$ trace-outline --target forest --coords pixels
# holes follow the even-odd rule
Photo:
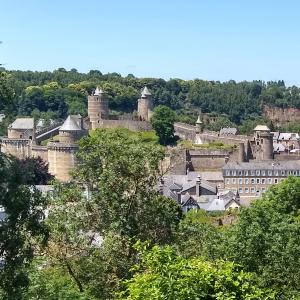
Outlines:
[[[262,110],[264,105],[286,108],[291,107],[300,108],[300,90],[297,86],[287,87],[283,80],[272,82],[255,81],[249,82],[245,81],[237,82],[231,80],[227,82],[208,81],[197,79],[193,80],[146,78],[136,78],[132,73],[124,77],[117,73],[102,74],[99,70],[91,70],[87,73],[81,73],[74,69],[68,70],[60,68],[52,72],[14,71],[2,69],[2,73],[14,90],[14,94],[9,104],[4,105],[0,101],[0,111],[7,114],[6,125],[14,116],[32,116],[45,119],[58,118],[64,118],[69,114],[75,114],[79,113],[85,116],[87,112],[87,96],[96,86],[100,86],[107,94],[112,115],[117,115],[124,112],[131,113],[136,110],[141,88],[146,84],[153,94],[154,105],[166,105],[176,112],[177,121],[193,124],[196,120],[199,109],[204,113],[214,114],[218,116],[217,122],[209,130],[218,130],[222,127],[239,126],[242,133],[249,133],[257,123],[267,123],[271,126],[262,116]],[[294,131],[299,131],[297,124],[291,124],[287,130]]]

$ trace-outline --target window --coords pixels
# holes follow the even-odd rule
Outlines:
[[[285,171],[283,169],[281,172],[282,177],[283,176],[285,175]]]
[[[247,187],[245,187],[245,193],[249,193],[249,188]]]
[[[269,170],[268,173],[269,176],[272,176],[272,170]]]
[[[275,170],[274,173],[275,176],[278,176],[279,174],[278,170]]]
[[[263,177],[261,180],[262,185],[263,184],[265,184],[265,179]]]
[[[251,178],[251,184],[255,184],[255,182],[254,178]]]
[[[230,171],[228,169],[226,172],[227,177],[228,176],[230,176]]]
[[[255,171],[253,170],[252,169],[250,173],[252,174],[250,175],[255,175]]]
[[[272,184],[272,178],[268,178],[268,184]]]
[[[236,179],[234,177],[232,180],[233,185],[234,184],[236,184]]]
[[[265,188],[264,187],[261,189],[263,194],[265,192]]]
[[[233,172],[233,176],[236,176],[236,171],[231,171]]]
[[[263,176],[265,176],[265,171],[263,169],[261,172],[262,177]]]
[[[260,184],[260,178],[257,178],[256,181],[257,184]]]
[[[243,188],[239,188],[239,192],[240,194],[243,193]]]
[[[238,172],[241,177],[243,175],[243,171],[239,170],[241,171]]]
[[[245,176],[248,176],[248,170],[245,170],[244,173]]]
[[[255,192],[255,188],[253,187],[251,187],[251,193],[254,193]]]
[[[243,184],[243,182],[242,178],[239,178],[239,184]]]
[[[256,176],[259,176],[260,174],[260,170],[256,170]]]
[[[293,175],[297,175],[297,171],[293,171]]]
[[[247,178],[245,178],[245,184],[249,184],[249,179]]]
[[[230,179],[226,179],[226,184],[230,184]]]
[[[278,179],[276,177],[274,180],[275,185],[276,184],[278,183]]]

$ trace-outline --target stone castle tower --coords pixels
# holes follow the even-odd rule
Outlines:
[[[145,86],[141,93],[141,97],[138,101],[138,117],[140,121],[150,121],[150,119],[152,115],[153,106],[152,95],[146,86]]]
[[[254,137],[255,147],[254,145],[255,153],[255,158],[258,160],[271,160],[274,158],[273,155],[273,135],[268,127],[264,125],[257,125],[254,130]]]
[[[76,141],[87,133],[83,127],[83,118],[79,115],[74,116],[70,115],[65,121],[63,125],[59,128],[59,142],[49,142],[47,147],[48,149],[48,154],[49,172],[55,176],[58,179],[65,182],[70,180],[70,172],[76,164],[75,154],[79,147]]]
[[[89,96],[88,97],[88,115],[90,119],[92,129],[93,129],[97,128],[96,124],[100,122],[100,120],[105,120],[109,118],[108,100],[107,99],[104,92],[100,89],[97,87],[93,94]]]

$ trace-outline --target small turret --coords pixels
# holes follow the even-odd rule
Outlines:
[[[152,95],[151,93],[145,85],[141,93],[141,97],[138,101],[138,116],[139,120],[144,121],[150,121],[151,115],[152,117],[153,104],[152,99]]]
[[[196,122],[196,133],[195,144],[203,144],[203,140],[202,142],[200,135],[203,131],[203,123],[201,119],[201,110],[200,110],[197,121]]]

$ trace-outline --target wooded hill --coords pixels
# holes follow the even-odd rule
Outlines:
[[[286,87],[284,81],[272,82],[255,81],[249,82],[245,81],[237,82],[232,80],[227,82],[211,81],[206,81],[198,79],[186,81],[179,79],[171,79],[167,81],[163,79],[153,78],[137,78],[131,74],[124,77],[117,73],[102,74],[99,70],[92,70],[87,73],[80,73],[75,69],[67,70],[60,68],[52,72],[10,71],[2,68],[1,70],[11,75],[9,80],[15,91],[14,101],[10,107],[0,107],[0,111],[5,110],[14,115],[31,115],[46,118],[65,118],[67,114],[78,114],[87,115],[87,95],[98,85],[106,92],[109,99],[110,107],[114,114],[135,111],[141,88],[146,84],[151,90],[155,105],[165,105],[177,111],[177,120],[189,123],[194,123],[200,107],[204,113],[215,113],[222,116],[216,127],[240,125],[250,120],[262,122],[262,111],[264,105],[286,108],[291,107],[300,108],[300,88],[295,86]],[[240,128],[245,132],[246,128]]]

